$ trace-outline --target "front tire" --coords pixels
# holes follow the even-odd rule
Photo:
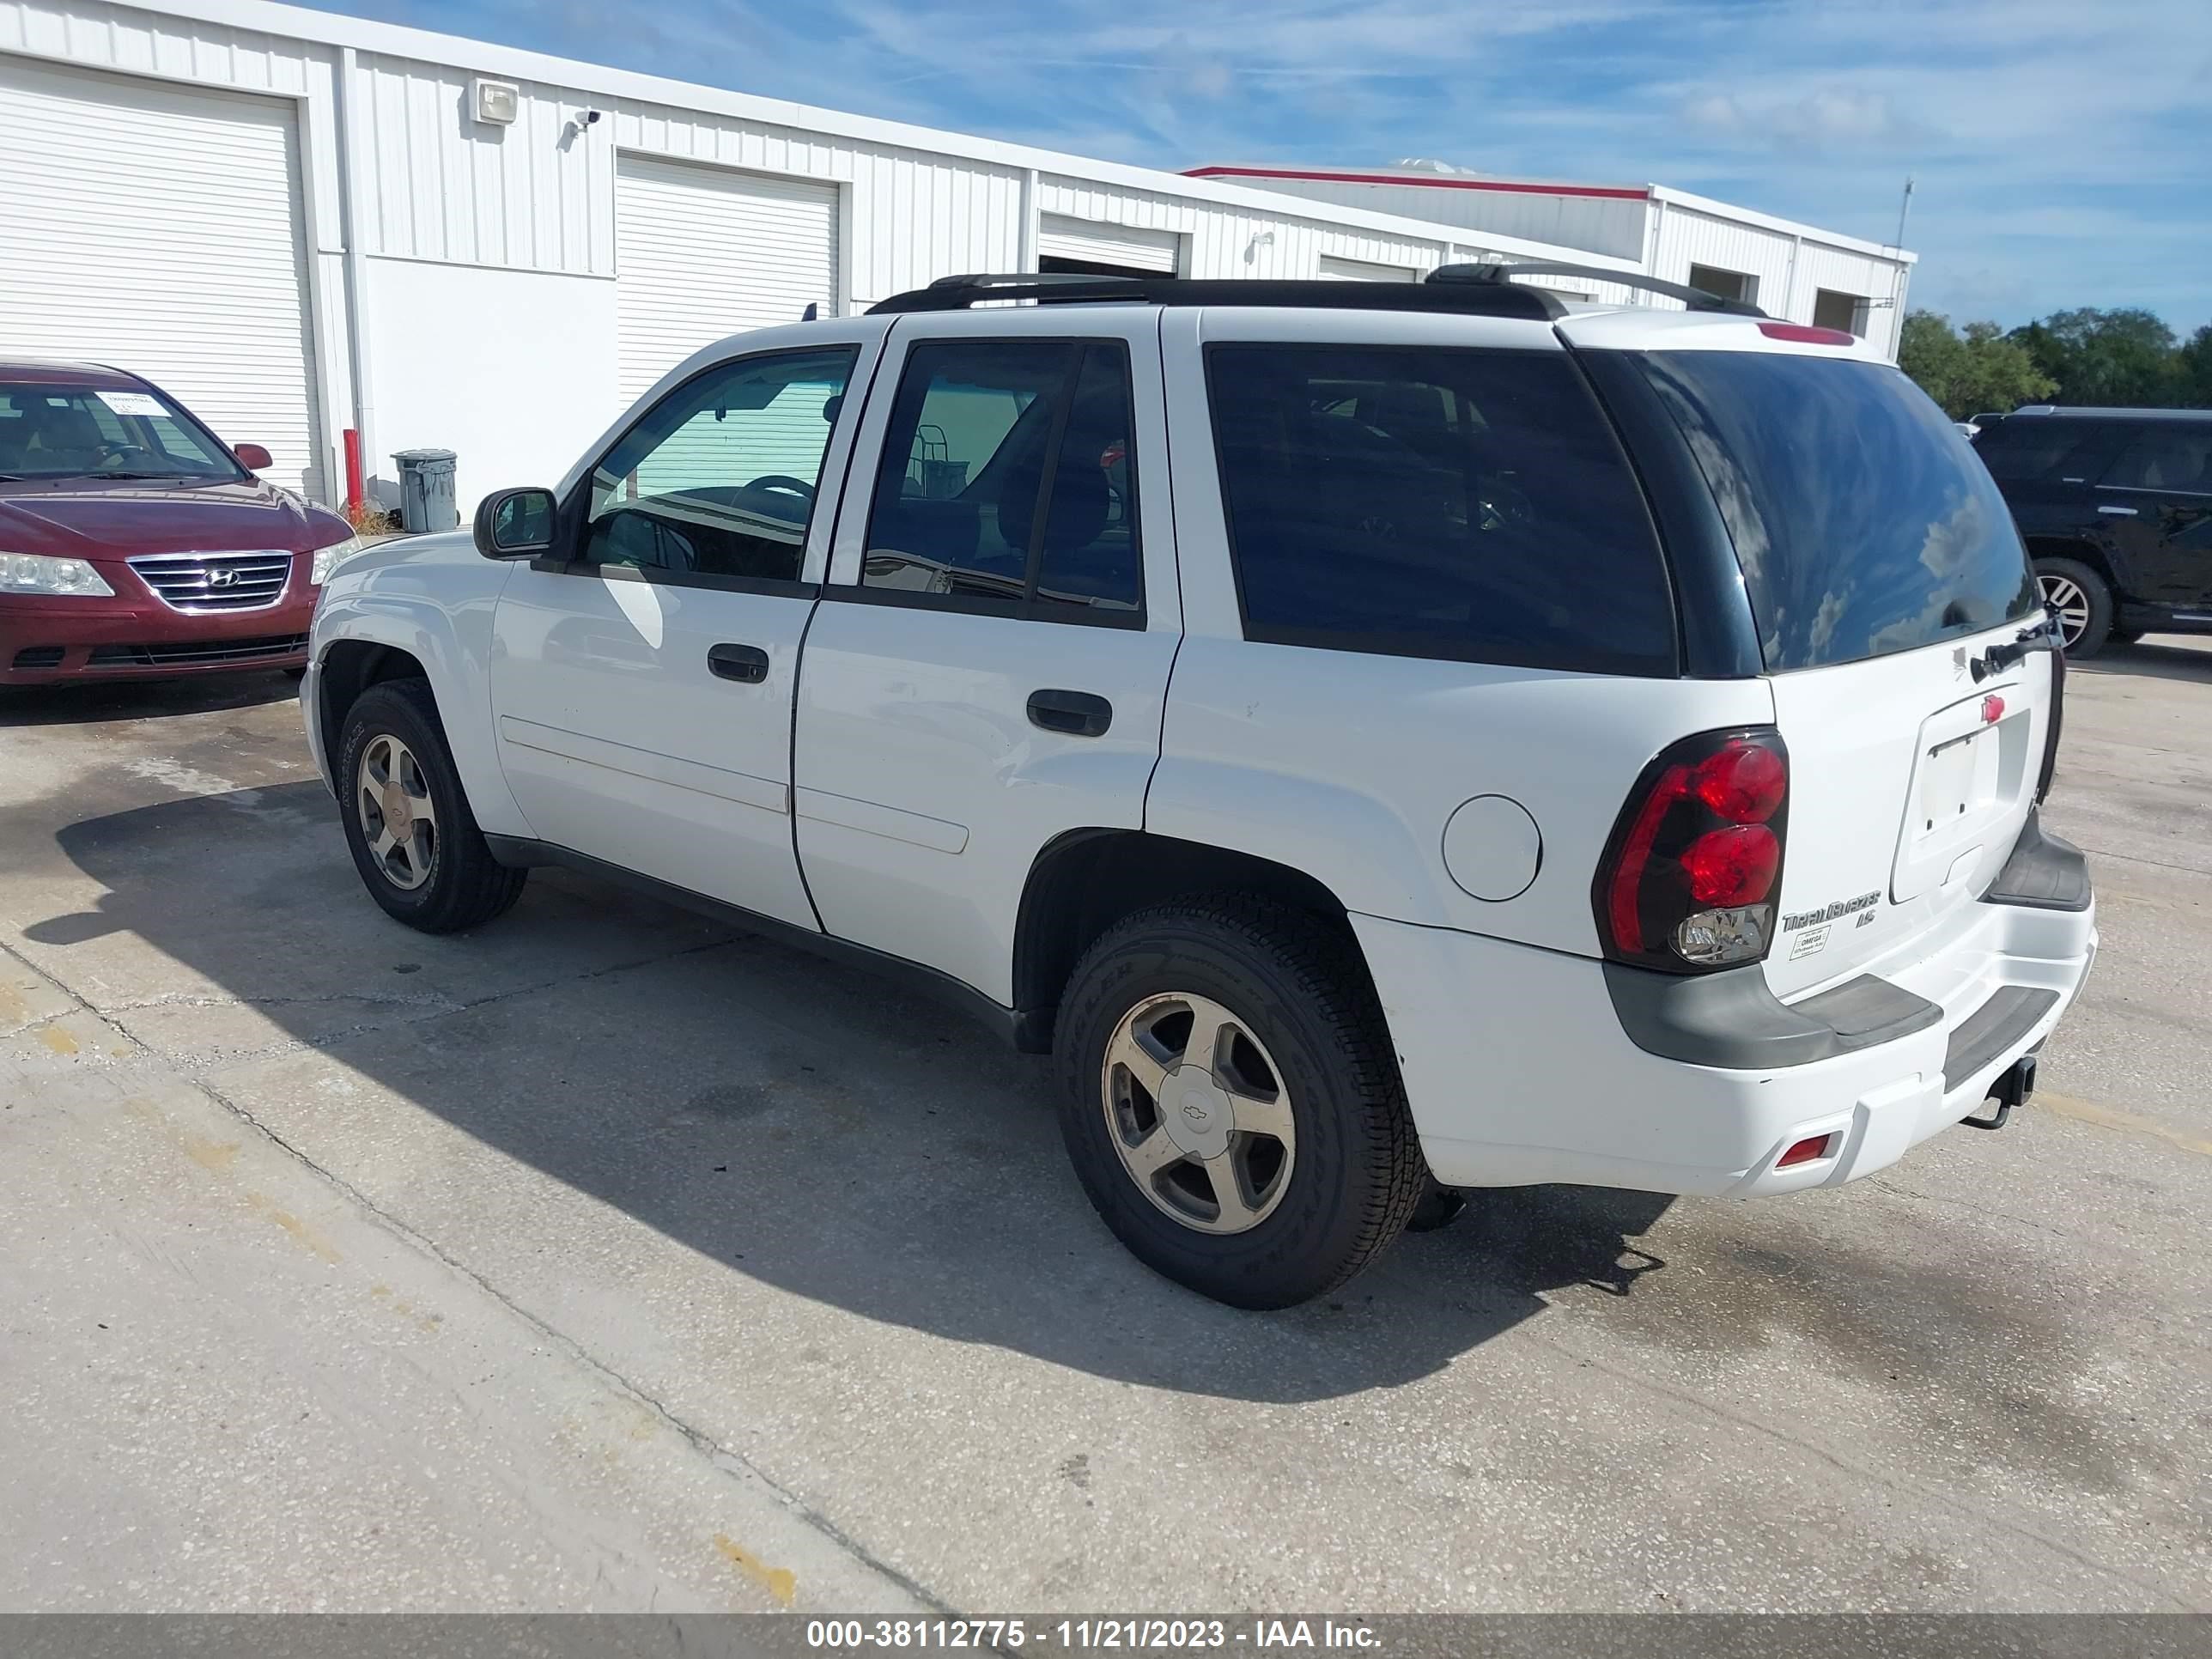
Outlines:
[[[2063,649],[2069,659],[2081,659],[2094,655],[2106,644],[2113,621],[2113,599],[2109,586],[2094,570],[2076,560],[2053,557],[2035,560],[2034,571],[2045,606],[2058,621]]]
[[[427,933],[445,933],[478,926],[508,909],[519,897],[528,872],[498,865],[477,826],[453,762],[428,682],[410,678],[383,682],[363,693],[348,709],[343,726],[337,767],[342,823],[356,869],[373,899],[393,918]]]
[[[1209,1297],[1249,1310],[1286,1308],[1336,1288],[1373,1260],[1404,1227],[1423,1193],[1427,1176],[1382,1012],[1351,939],[1315,917],[1267,901],[1242,898],[1164,905],[1127,916],[1091,946],[1071,977],[1057,1021],[1063,1138],[1087,1196],[1121,1242],[1152,1269]]]

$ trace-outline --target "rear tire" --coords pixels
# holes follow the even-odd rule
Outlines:
[[[424,933],[445,933],[478,926],[510,908],[522,891],[527,872],[496,862],[473,817],[451,756],[428,681],[408,678],[382,682],[362,694],[345,713],[336,769],[342,823],[357,870],[372,898],[393,918]]]
[[[2051,557],[2035,560],[2034,571],[2045,605],[2059,621],[2063,647],[2069,659],[2081,659],[2093,656],[2108,642],[2113,619],[2113,596],[2102,577],[2084,563],[2070,559]]]
[[[1057,1021],[1063,1138],[1087,1196],[1123,1245],[1155,1271],[1215,1300],[1250,1310],[1285,1308],[1334,1289],[1372,1261],[1404,1227],[1428,1180],[1382,1012],[1352,940],[1311,915],[1255,896],[1165,904],[1127,916],[1092,945],[1072,975]],[[1196,1054],[1204,1030],[1220,1033]]]

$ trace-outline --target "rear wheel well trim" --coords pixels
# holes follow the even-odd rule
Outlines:
[[[1365,972],[1364,957],[1353,936],[1347,908],[1325,882],[1293,866],[1234,848],[1133,829],[1087,826],[1062,832],[1038,851],[1023,886],[1012,944],[1012,979],[1020,1047],[1029,1053],[1050,1051],[1059,1003],[1070,975],[1086,948],[1121,918],[1136,911],[1194,896],[1260,891],[1285,901],[1343,930]],[[1142,862],[1141,878],[1130,866]]]

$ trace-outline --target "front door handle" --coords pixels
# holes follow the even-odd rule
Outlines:
[[[2099,503],[2098,511],[2103,514],[2124,516],[2138,516],[2138,509],[2133,506],[2107,503]]]
[[[758,684],[766,681],[769,667],[769,659],[766,652],[754,647],[732,643],[720,643],[709,647],[707,658],[709,670],[715,677],[745,684]]]
[[[1085,692],[1056,689],[1041,689],[1031,695],[1026,705],[1030,721],[1042,729],[1063,734],[1091,737],[1103,735],[1110,726],[1113,713],[1111,703],[1105,698]]]

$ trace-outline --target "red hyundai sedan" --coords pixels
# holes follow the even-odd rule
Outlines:
[[[271,459],[258,445],[225,446],[177,401],[142,379],[106,367],[0,362],[0,685],[125,677],[152,678],[304,665],[313,603],[331,568],[356,547],[344,520],[253,476]]]

